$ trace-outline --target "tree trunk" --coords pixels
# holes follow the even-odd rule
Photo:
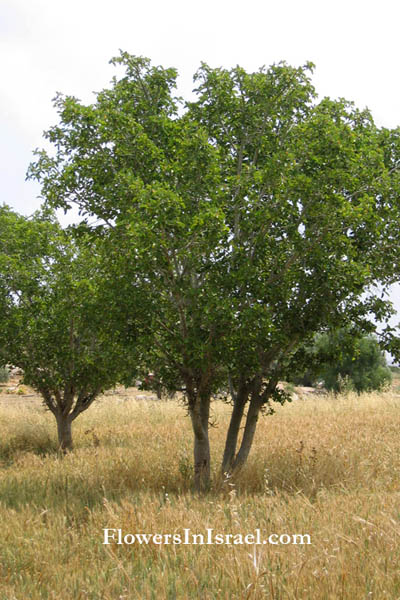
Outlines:
[[[230,472],[234,461],[239,433],[245,406],[248,397],[248,393],[246,387],[242,386],[238,391],[234,399],[234,404],[227,434],[221,470],[223,475]]]
[[[262,402],[258,395],[251,398],[246,420],[245,429],[239,451],[232,466],[232,471],[238,471],[246,462],[250,452],[254,438],[260,411],[262,406]]]
[[[72,450],[73,445],[72,442],[72,434],[71,429],[72,421],[69,415],[65,415],[61,413],[56,415],[58,436],[59,448],[62,452],[66,453],[67,451]]]
[[[194,434],[194,483],[196,491],[202,492],[209,488],[210,480],[210,451],[208,431],[209,423],[210,397],[197,397],[189,405],[189,411],[191,418],[192,426]]]

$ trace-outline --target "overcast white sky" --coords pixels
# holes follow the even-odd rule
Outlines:
[[[92,93],[108,85],[114,70],[107,62],[121,50],[151,58],[154,63],[179,68],[181,93],[187,96],[192,88],[192,76],[203,60],[213,66],[233,66],[238,64],[250,70],[282,60],[297,66],[310,60],[316,64],[314,83],[320,96],[343,97],[352,100],[360,107],[370,108],[378,125],[395,128],[400,125],[399,31],[400,15],[400,0],[246,0],[204,0],[195,2],[179,0],[112,0],[0,0],[0,171],[3,202],[28,215],[40,205],[38,186],[24,181],[27,167],[31,161],[33,148],[43,146],[42,133],[57,121],[51,101],[57,91],[74,95],[84,101],[92,101]],[[400,292],[396,289],[392,298],[400,311]]]

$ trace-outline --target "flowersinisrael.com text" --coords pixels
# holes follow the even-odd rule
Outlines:
[[[280,534],[274,533],[263,536],[260,529],[255,529],[254,533],[243,534],[239,533],[233,533],[229,534],[223,533],[217,533],[211,528],[207,528],[204,533],[192,533],[190,529],[183,529],[183,533],[124,533],[122,529],[108,528],[103,529],[104,535],[103,544],[133,545],[131,544],[144,545],[150,544],[163,545],[241,545],[245,544],[250,545],[264,545],[268,544],[277,545],[286,545],[290,544],[303,545],[311,545],[311,538],[309,534],[290,534],[284,533]]]

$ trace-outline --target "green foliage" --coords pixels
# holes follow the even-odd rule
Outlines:
[[[345,391],[347,381],[347,388],[352,388],[359,393],[382,389],[391,383],[392,378],[390,369],[386,365],[386,361],[376,338],[372,336],[351,337],[338,332],[334,335],[322,334],[316,338],[316,351],[321,354],[321,359],[325,361],[320,371],[320,375],[328,389],[337,392]],[[338,354],[337,362],[332,358]]]
[[[195,75],[197,99],[184,105],[174,94],[176,71],[151,66],[150,61],[123,53],[111,62],[124,66],[127,74],[97,95],[95,103],[85,106],[72,97],[58,95],[56,103],[61,122],[45,135],[57,148],[54,158],[41,150],[29,173],[40,181],[47,204],[67,209],[75,203],[83,213],[117,225],[118,246],[124,245],[136,261],[129,264],[130,274],[147,287],[148,319],[152,321],[149,346],[150,370],[156,365],[167,382],[178,387],[183,375],[171,364],[185,362],[184,371],[212,368],[214,388],[218,370],[210,366],[226,362],[230,370],[246,369],[248,375],[278,367],[271,357],[288,355],[292,346],[330,322],[346,320],[347,313],[362,319],[371,311],[387,317],[389,306],[372,296],[363,302],[359,295],[376,279],[387,285],[394,278],[393,265],[398,252],[393,240],[396,205],[391,195],[398,176],[393,167],[398,157],[398,138],[386,130],[379,131],[368,112],[358,110],[346,100],[316,102],[310,79],[312,64],[296,69],[283,63],[249,74],[239,67],[228,71],[203,65]],[[260,361],[260,350],[270,348]]]
[[[332,332],[320,333],[315,336],[313,343],[306,348],[308,367],[307,371],[292,378],[295,383],[301,383],[314,386],[318,381],[322,382],[327,389],[336,392],[355,391],[359,393],[383,389],[391,383],[392,377],[391,370],[387,367],[385,357],[376,338],[370,335],[362,335],[350,329],[342,329]]]
[[[0,383],[7,383],[9,380],[9,370],[5,367],[0,367]]]
[[[75,204],[84,216],[97,218],[95,232],[113,239],[113,269],[118,271],[117,283],[125,309],[140,330],[141,373],[155,372],[158,381],[170,390],[185,389],[193,418],[203,414],[202,423],[193,427],[202,440],[207,439],[207,404],[211,394],[228,387],[256,406],[249,418],[254,420],[261,406],[280,399],[274,392],[278,381],[302,362],[298,349],[318,331],[355,322],[361,331],[369,329],[371,315],[384,322],[391,315],[391,305],[369,291],[377,281],[384,289],[399,277],[400,247],[398,243],[400,131],[378,130],[368,110],[359,110],[346,100],[317,99],[311,81],[312,63],[296,69],[283,62],[250,74],[241,68],[215,70],[204,63],[194,77],[197,88],[194,101],[185,103],[174,95],[176,70],[152,66],[149,60],[122,54],[111,62],[124,66],[126,73],[97,95],[93,103],[85,106],[74,97],[58,95],[56,102],[60,123],[45,134],[54,147],[54,155],[38,150],[36,162],[30,167],[29,176],[40,181],[47,205],[67,210]],[[383,333],[388,346],[393,336],[389,327]],[[140,315],[137,311],[137,290],[141,290]]]
[[[30,218],[22,217],[3,205],[0,210],[0,299],[3,309],[0,325],[0,359],[22,368],[25,381],[41,394],[46,405],[58,420],[66,419],[69,425],[82,412],[87,409],[103,390],[114,386],[123,376],[130,363],[130,358],[116,333],[122,330],[113,326],[115,296],[105,271],[100,244],[89,241],[82,236],[78,244],[68,232],[61,229],[51,213],[39,213]]]

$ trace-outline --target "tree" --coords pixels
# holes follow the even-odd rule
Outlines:
[[[341,326],[351,320],[368,330],[371,313],[384,320],[390,313],[390,305],[366,290],[377,280],[385,287],[398,277],[399,249],[396,221],[399,214],[399,131],[378,130],[368,111],[360,111],[344,100],[317,99],[310,78],[312,64],[297,69],[282,63],[249,74],[239,66],[231,70],[213,69],[204,64],[195,76],[197,99],[186,104],[174,95],[176,70],[151,66],[150,60],[123,54],[111,62],[124,66],[126,75],[98,94],[94,103],[86,107],[73,97],[59,95],[55,102],[61,122],[45,135],[55,146],[54,156],[39,150],[28,175],[40,181],[47,204],[67,210],[75,203],[84,215],[100,218],[127,258],[121,272],[144,292],[147,314],[142,336],[143,368],[154,372],[166,388],[185,391],[194,434],[195,482],[200,490],[208,485],[210,470],[208,431],[211,396],[223,387],[230,387],[233,408],[221,470],[236,470],[244,464],[250,451],[260,411],[272,412],[272,402],[286,400],[276,385],[302,359],[301,346],[323,327]],[[240,447],[238,439],[246,405],[248,409]],[[385,329],[386,342],[392,332]]]
[[[24,381],[40,393],[46,406],[56,418],[60,449],[64,451],[72,448],[71,423],[83,412],[87,410],[102,391],[115,385],[123,376],[130,363],[120,339],[114,334],[112,296],[102,269],[99,244],[85,244],[83,239],[78,245],[58,224],[50,213],[36,214],[31,218],[20,216],[4,205],[0,210],[0,301],[3,309],[0,324],[0,361],[20,367],[24,374]]]
[[[386,365],[386,361],[376,338],[370,335],[356,335],[350,330],[341,329],[332,333],[323,333],[316,336],[312,350],[313,354],[318,356],[319,367],[317,367],[316,376],[323,380],[326,388],[337,393],[341,392],[346,385],[354,389],[358,394],[382,389],[391,383],[391,371]]]

